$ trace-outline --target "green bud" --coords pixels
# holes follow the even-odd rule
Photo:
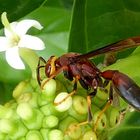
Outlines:
[[[86,132],[83,137],[82,140],[97,140],[97,138],[96,133],[91,130],[90,130]]]
[[[50,80],[46,83],[45,84],[43,87],[42,92],[40,96],[38,96],[38,102],[39,106],[42,106],[47,104],[53,101],[55,97],[56,91],[56,81],[53,79]],[[46,79],[41,83],[43,84],[46,80]]]
[[[13,121],[8,119],[1,119],[0,122],[0,132],[5,133],[9,134],[7,133],[13,133],[15,130],[15,125]]]
[[[52,115],[44,117],[43,122],[43,128],[52,128],[57,126],[59,121],[59,120],[56,116]]]
[[[29,102],[29,104],[33,107],[38,107],[38,101],[39,93],[33,92],[31,93],[32,97]]]
[[[57,117],[61,120],[67,116],[68,114],[68,112],[61,112],[57,111],[53,103],[51,103],[46,105],[45,105],[40,108],[40,109],[45,116],[52,115],[56,116]]]
[[[33,118],[34,115],[33,110],[29,104],[24,102],[22,103],[20,103],[17,108],[17,113],[21,118],[25,120],[29,120],[29,119]]]
[[[55,95],[56,91],[56,81],[53,79],[49,80],[46,84],[45,82],[45,85],[43,86],[42,93],[46,94],[47,97],[51,96],[51,97]],[[46,79],[42,82],[43,85],[44,83],[46,80]]]
[[[88,130],[92,128],[89,127],[89,125],[77,126],[79,123],[76,119],[70,116],[67,117],[59,123],[59,128],[64,134],[64,140],[79,139],[81,139],[79,138],[83,135],[81,134]]]
[[[42,121],[44,116],[43,115],[39,110],[35,109],[34,110],[34,115],[32,119],[27,120],[23,120],[24,123],[28,129],[40,129],[42,125]]]
[[[63,131],[64,134],[66,132],[68,128],[71,123],[77,123],[78,121],[74,118],[70,116],[67,117],[60,122],[59,124],[59,128],[62,132]]]
[[[82,114],[82,115],[76,112],[76,111],[73,107],[72,105],[68,111],[69,115],[75,118],[76,119],[80,122],[82,122],[86,120],[87,118],[87,114]]]
[[[43,127],[40,131],[41,134],[43,138],[43,140],[49,140],[48,136],[50,129],[43,129]]]
[[[62,131],[57,129],[54,129],[50,131],[48,137],[49,135],[49,140],[63,140],[63,135]]]
[[[16,100],[18,104],[26,102],[29,102],[30,101],[32,97],[32,93],[24,93],[20,95]]]
[[[82,135],[82,127],[81,126],[77,126],[78,123],[71,123],[68,128],[66,132],[67,135],[72,139],[80,139],[80,138]]]
[[[18,115],[21,117],[23,122],[28,129],[40,129],[42,125],[42,121],[44,116],[38,109],[32,108],[31,107],[28,103],[22,103],[18,105],[17,110]]]
[[[18,118],[18,117],[14,109],[4,106],[0,105],[0,118],[3,119],[1,118],[10,119],[11,117],[14,118]]]
[[[101,111],[98,111],[94,113],[93,118],[94,126],[96,122],[99,117],[101,118],[99,119],[97,124],[95,125],[98,125],[93,127],[96,127],[97,130],[101,131],[105,128],[107,127],[107,119],[105,113],[104,113],[100,116],[99,116]]]
[[[40,132],[35,130],[31,130],[33,131],[29,131],[26,136],[26,140],[43,140],[43,138]]]
[[[20,120],[16,120],[16,122],[15,122],[17,126],[15,130],[17,130],[15,132],[11,134],[9,133],[10,138],[14,140],[17,139],[22,138],[20,137],[24,137],[28,130],[27,129],[24,125]]]
[[[38,97],[38,101],[37,101],[39,106],[43,106],[48,104],[52,102],[49,100],[53,100],[54,96],[53,98],[49,97],[47,97],[45,93],[40,93],[40,95]]]
[[[8,134],[11,139],[17,139],[23,136],[27,133],[27,130],[23,124],[18,120],[15,121],[10,119],[1,119],[0,122],[0,132]]]
[[[108,119],[109,121],[109,125],[112,127],[116,126],[120,121],[120,113],[118,109],[114,107],[110,107],[112,108],[109,108],[107,114],[107,118],[110,118]]]
[[[11,100],[9,101],[4,104],[4,107],[12,109],[16,109],[17,105],[17,102],[15,100]]]
[[[85,114],[87,114],[88,108],[88,106],[87,101],[84,97],[80,96],[77,95],[73,97],[73,104],[72,102],[73,110],[74,108],[76,112],[82,115]]]
[[[56,110],[60,112],[63,112],[67,110],[71,107],[72,103],[72,97],[71,96],[68,97],[68,95],[68,93],[66,92],[62,92],[60,93],[56,96],[56,97],[54,101],[54,104],[56,104],[55,107]],[[66,99],[65,99],[67,96],[68,98]],[[66,100],[63,100],[64,99]]]
[[[33,107],[38,107],[38,98],[39,94],[35,92],[30,92],[32,93],[27,92],[29,93],[24,93],[20,95],[17,99],[17,103],[19,104],[22,103],[27,102]]]
[[[30,84],[29,85],[29,81],[23,81],[19,83],[16,87],[13,92],[13,96],[16,100],[22,93],[30,92],[34,91],[33,90]]]

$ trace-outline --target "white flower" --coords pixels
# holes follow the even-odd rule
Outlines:
[[[1,17],[2,22],[4,26],[4,31],[5,37],[0,36],[0,52],[5,51],[6,55],[6,59],[9,65],[16,69],[23,69],[25,68],[24,64],[21,59],[19,53],[19,48],[27,48],[35,50],[41,50],[45,48],[45,46],[43,42],[40,38],[34,36],[28,35],[26,34],[29,28],[34,27],[40,30],[42,29],[42,28],[41,24],[37,21],[36,20],[32,20],[28,19],[29,20],[23,20],[19,22],[15,22],[9,23],[9,22],[6,16],[6,13],[4,12]]]

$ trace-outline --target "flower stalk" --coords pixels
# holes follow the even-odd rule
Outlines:
[[[36,79],[37,75],[36,74],[36,70],[39,59],[38,55],[32,50],[30,49],[24,48],[20,48],[19,51],[19,53],[21,57],[24,61],[29,67],[31,71],[32,75],[32,78],[35,79]]]

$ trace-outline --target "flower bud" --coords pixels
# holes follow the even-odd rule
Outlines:
[[[40,131],[41,134],[43,138],[43,140],[49,140],[48,136],[50,129],[46,129],[42,128]]]
[[[0,132],[8,134],[11,139],[17,139],[23,136],[25,136],[25,135],[27,132],[27,128],[18,120],[5,119],[1,119],[0,122]]]
[[[68,95],[68,93],[64,92],[60,92],[62,93],[59,93],[56,97],[54,101],[54,104],[56,104],[55,109],[59,111],[59,112],[63,112],[67,110],[71,107],[72,103],[72,98],[70,95],[69,98]],[[57,103],[61,103],[59,104],[57,106]],[[68,98],[66,99],[65,99],[67,96]]]
[[[43,118],[43,126],[42,124],[43,128],[52,128],[57,126],[59,121],[59,120],[56,116],[52,115],[48,116],[47,116]]]
[[[16,87],[13,92],[13,96],[16,100],[22,93],[28,92],[32,92],[33,90],[29,82],[30,81],[23,81],[19,83]]]
[[[44,116],[41,111],[37,110],[39,109],[31,108],[31,106],[27,103],[22,103],[18,105],[17,109],[17,113],[21,118],[23,122],[28,129],[33,129],[37,128],[35,129],[40,129],[42,125],[42,121]]]
[[[42,106],[47,104],[53,101],[55,97],[56,91],[56,83],[54,79],[49,80],[48,83],[47,81],[43,87],[41,95],[38,97],[38,102],[39,106]],[[46,80],[46,79],[41,83],[43,84]]]
[[[26,140],[43,140],[43,138],[40,132],[36,130],[32,130],[28,132],[26,136]]]
[[[114,127],[115,126],[119,123],[120,119],[120,113],[118,109],[114,107],[110,107],[107,112],[107,114],[106,112],[109,123],[110,127]]]
[[[84,97],[77,95],[76,94],[73,98],[73,104],[72,102],[73,110],[74,108],[76,112],[82,115],[85,114],[87,114],[88,110],[88,106],[87,101]]]
[[[91,130],[90,130],[86,132],[83,137],[82,140],[97,140],[97,138],[96,133]]]
[[[104,113],[100,116],[99,116],[101,111],[96,111],[98,112],[95,112],[93,116],[94,128],[97,127],[95,128],[99,131],[103,131],[102,130],[107,127],[107,119],[105,113]],[[96,121],[98,120],[98,122]],[[97,125],[96,123],[97,122]],[[96,125],[97,126],[95,126],[95,125]]]
[[[57,129],[54,129],[50,131],[48,135],[49,136],[49,140],[63,140],[63,135],[62,131]]]
[[[51,115],[53,115],[57,117],[61,120],[63,120],[63,118],[65,118],[68,114],[68,112],[64,111],[66,112],[61,112],[57,111],[54,104],[52,103],[45,105],[40,108],[41,112],[46,116]]]

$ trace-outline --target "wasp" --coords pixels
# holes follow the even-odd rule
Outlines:
[[[82,87],[88,91],[92,90],[91,92],[87,92],[88,112],[88,117],[87,122],[91,122],[92,118],[91,105],[91,98],[95,98],[94,97],[97,93],[98,88],[103,88],[105,89],[110,82],[109,89],[109,97],[107,102],[105,106],[101,112],[95,124],[96,127],[98,121],[100,117],[106,110],[111,104],[113,100],[113,91],[114,91],[129,104],[135,108],[136,110],[140,110],[140,88],[130,77],[123,73],[117,70],[111,70],[101,71],[90,59],[90,58],[103,54],[121,51],[128,48],[136,47],[140,45],[140,37],[138,36],[139,37],[134,37],[119,41],[110,45],[105,46],[105,47],[94,50],[85,54],[74,53],[74,52],[67,53],[59,57],[51,56],[48,61],[46,61],[41,57],[40,56],[37,68],[37,79],[39,84],[41,84],[41,80],[40,71],[41,68],[45,68],[45,74],[48,78],[48,80],[54,78],[63,71],[65,77],[70,81],[74,81],[73,90],[68,96],[71,96],[76,93],[77,87],[77,82],[79,82],[80,83]],[[56,104],[58,104],[62,103],[68,97],[67,97],[60,102]],[[43,61],[44,65],[41,65],[41,61]]]

